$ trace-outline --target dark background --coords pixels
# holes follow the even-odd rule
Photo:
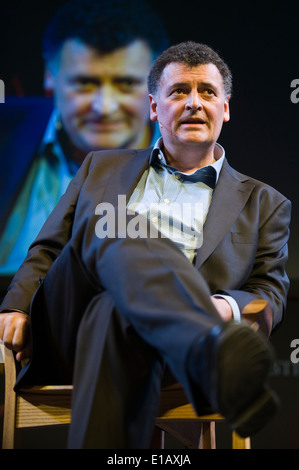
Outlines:
[[[299,372],[296,365],[290,361],[290,341],[299,337],[299,279],[298,248],[299,222],[298,143],[299,105],[291,102],[291,81],[299,78],[299,19],[295,2],[220,2],[202,2],[194,0],[171,1],[151,0],[151,4],[160,11],[173,43],[190,40],[206,43],[218,51],[228,63],[233,73],[234,81],[234,90],[231,102],[231,121],[225,126],[219,141],[225,148],[227,157],[231,165],[240,171],[274,186],[293,202],[293,210],[289,248],[290,254],[287,268],[291,283],[288,309],[284,324],[272,338],[272,342],[277,352],[277,359],[272,381],[281,397],[282,403],[280,413],[273,423],[253,439],[253,448],[299,448],[299,408],[297,403],[299,396]],[[42,31],[56,8],[64,2],[56,0],[49,3],[30,1],[13,1],[1,2],[0,23],[0,78],[5,81],[6,95],[42,95],[43,64],[41,59],[40,44]]]

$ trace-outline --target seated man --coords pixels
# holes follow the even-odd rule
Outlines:
[[[6,291],[7,284],[6,279],[14,274],[25,257],[29,247],[89,151],[99,149],[128,148],[141,148],[149,146],[160,135],[157,127],[149,120],[149,106],[147,88],[147,77],[154,59],[165,47],[167,36],[160,19],[142,0],[72,0],[61,7],[45,31],[43,41],[43,55],[45,63],[45,75],[44,84],[46,93],[53,96],[54,110],[51,98],[9,98],[0,110],[0,156],[2,176],[0,190],[1,206],[0,229],[0,290]],[[152,24],[159,30],[158,36]]]
[[[0,336],[8,347],[16,351],[17,360],[31,358],[19,375],[16,387],[23,383],[74,383],[74,388],[69,443],[69,448],[145,448],[150,444],[163,379],[169,368],[198,412],[208,406],[225,417],[230,426],[243,436],[252,435],[265,425],[276,411],[276,397],[266,383],[272,364],[272,353],[264,337],[241,319],[242,309],[255,299],[267,299],[272,311],[272,328],[276,327],[282,320],[289,283],[285,270],[290,217],[290,202],[274,189],[231,168],[226,159],[224,150],[217,142],[223,123],[229,120],[229,103],[232,79],[228,66],[213,50],[202,44],[187,42],[169,48],[159,56],[152,68],[148,78],[151,119],[159,122],[162,136],[152,149],[103,151],[90,153],[30,248],[28,255],[17,273],[1,306]]]

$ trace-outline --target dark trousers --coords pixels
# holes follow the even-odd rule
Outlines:
[[[166,239],[99,239],[94,236],[83,240],[70,241],[55,262],[33,299],[32,308],[33,357],[27,372],[19,382],[62,383],[73,381],[74,387],[69,443],[69,448],[146,448],[150,444],[165,369],[169,368],[177,381],[183,385],[189,399],[197,406],[201,391],[191,381],[188,359],[194,345],[216,325],[222,322],[210,300],[210,292],[203,278],[173,243]]]

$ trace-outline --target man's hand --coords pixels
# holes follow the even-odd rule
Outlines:
[[[31,345],[30,322],[30,316],[19,312],[0,313],[0,340],[2,340],[7,348],[13,350],[17,353],[15,358],[19,361],[30,358],[31,354]]]
[[[216,298],[212,296],[211,299],[212,302],[216,308],[218,312],[224,321],[227,321],[232,319],[233,315],[232,309],[229,303],[227,300],[220,298]]]

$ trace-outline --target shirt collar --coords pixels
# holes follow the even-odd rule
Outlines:
[[[47,144],[53,144],[57,142],[57,130],[61,127],[58,110],[54,109],[51,115],[46,129],[41,143],[43,149]]]
[[[57,160],[61,165],[67,166],[69,172],[73,175],[78,171],[79,165],[69,159],[67,159],[63,151],[58,138],[57,137],[57,133],[61,128],[61,123],[58,111],[57,109],[54,109],[51,115],[46,129],[42,140],[40,145],[39,152],[42,155],[46,155]]]
[[[163,146],[163,140],[161,136],[156,142],[152,151],[149,162],[150,165],[156,167],[165,167],[168,171],[173,172],[175,171],[184,175],[185,173],[179,171],[175,168],[167,164],[165,157],[162,150]],[[222,166],[224,161],[225,155],[225,149],[218,143],[216,143],[217,148],[220,150],[221,154],[219,158],[214,162],[207,166],[213,166],[216,171],[216,183],[217,183]]]

